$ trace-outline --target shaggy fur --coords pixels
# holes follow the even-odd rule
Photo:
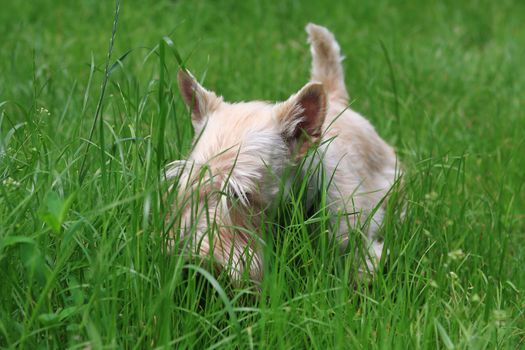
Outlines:
[[[173,162],[167,170],[168,177],[177,179],[175,186],[177,193],[172,210],[181,219],[173,224],[172,236],[182,238],[186,251],[201,257],[211,257],[218,267],[228,270],[233,280],[237,280],[245,273],[255,282],[262,280],[261,240],[256,233],[261,215],[277,194],[285,166],[303,157],[312,144],[320,141],[319,149],[312,156],[315,163],[322,165],[322,172],[332,180],[326,189],[329,210],[333,213],[334,235],[344,249],[350,239],[358,239],[359,231],[365,232],[370,253],[366,267],[371,272],[384,249],[376,237],[384,215],[383,201],[395,180],[397,160],[393,149],[381,139],[367,120],[348,108],[349,98],[345,85],[339,45],[332,34],[326,28],[310,23],[306,28],[313,58],[311,81],[286,101],[275,104],[257,101],[253,102],[229,103],[201,86],[188,71],[180,70],[178,79],[181,95],[191,111],[196,136],[193,149],[187,160]],[[312,188],[317,190],[321,184],[312,179]]]

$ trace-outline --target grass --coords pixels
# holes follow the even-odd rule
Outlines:
[[[517,349],[525,347],[525,253],[521,246],[525,238],[524,144],[525,134],[523,52],[525,8],[521,1],[411,1],[339,2],[335,4],[286,0],[273,3],[258,1],[122,1],[107,86],[98,118],[95,123],[115,7],[111,2],[88,1],[80,2],[42,0],[34,2],[2,2],[0,21],[0,347],[5,348],[366,348],[504,348]],[[324,211],[305,221],[299,192],[279,210],[280,224],[266,223],[268,242],[266,275],[260,296],[254,296],[249,289],[229,285],[226,279],[165,252],[161,171],[166,162],[185,157],[191,145],[192,129],[176,88],[177,50],[189,68],[209,87],[231,101],[256,99],[283,100],[307,81],[310,58],[303,29],[308,20],[326,25],[335,32],[347,58],[344,63],[353,107],[368,117],[382,136],[396,148],[407,171],[405,191],[408,208],[404,222],[389,214],[384,229],[388,270],[377,275],[370,287],[349,282],[353,257],[340,258],[324,232],[328,227]],[[79,177],[84,159],[85,177]]]

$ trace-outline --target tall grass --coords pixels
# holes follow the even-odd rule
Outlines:
[[[522,348],[525,342],[525,254],[521,246],[525,239],[523,174],[525,127],[523,100],[525,77],[520,72],[523,53],[525,11],[520,1],[483,2],[343,2],[329,5],[315,2],[191,1],[122,1],[105,94],[100,95],[115,9],[113,2],[4,2],[0,14],[0,247],[0,348],[105,348]],[[265,239],[265,276],[259,296],[248,286],[232,286],[225,277],[166,252],[166,234],[163,168],[169,161],[186,157],[194,133],[176,87],[176,71],[181,61],[207,86],[231,101],[256,99],[283,100],[307,80],[310,60],[303,27],[309,20],[328,26],[334,31],[347,58],[344,64],[353,107],[367,116],[384,138],[396,147],[406,171],[402,193],[407,207],[404,220],[400,220],[393,205],[382,230],[389,254],[383,263],[386,269],[368,283],[355,283],[354,271],[358,258],[350,252],[342,257],[327,233],[331,226],[321,193],[314,210],[304,206],[304,183],[297,181],[294,191],[259,228]]]

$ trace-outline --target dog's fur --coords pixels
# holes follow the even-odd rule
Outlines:
[[[349,97],[345,86],[340,49],[332,33],[325,28],[314,24],[306,26],[313,60],[310,82],[284,102],[273,104],[266,102],[227,103],[220,97],[202,87],[185,69],[179,70],[178,81],[182,97],[190,109],[196,136],[193,149],[187,160],[172,162],[166,176],[177,179],[177,193],[173,208],[179,218],[172,228],[172,237],[181,237],[186,244],[185,249],[202,257],[211,256],[217,265],[228,270],[233,280],[238,280],[245,271],[253,281],[260,281],[263,273],[260,238],[256,232],[262,213],[276,197],[285,166],[303,156],[313,143],[320,142],[319,149],[313,153],[314,161],[322,165],[322,172],[332,180],[326,189],[328,208],[333,214],[334,234],[344,249],[350,239],[358,239],[357,229],[366,233],[371,258],[367,262],[368,270],[373,269],[383,250],[382,244],[375,237],[383,219],[385,197],[395,181],[397,164],[396,156],[392,148],[380,138],[369,122],[360,115],[348,108]]]

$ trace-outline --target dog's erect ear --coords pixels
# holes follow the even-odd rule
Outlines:
[[[178,83],[181,94],[185,103],[191,111],[192,115],[192,121],[194,125],[199,124],[207,114],[211,113],[222,101],[221,97],[217,97],[214,93],[203,88],[191,74],[186,70],[180,69],[178,73]]]
[[[315,140],[321,136],[322,128],[326,113],[327,98],[322,84],[318,83],[308,83],[297,93],[293,95],[286,101],[276,106],[276,115],[282,127],[282,133],[286,140],[294,140],[300,137],[304,132]]]

